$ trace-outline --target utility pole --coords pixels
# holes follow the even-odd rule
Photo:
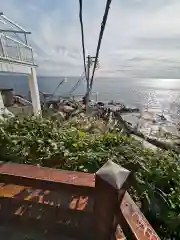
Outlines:
[[[86,90],[85,99],[86,109],[87,109],[90,96],[91,89],[90,88],[90,69],[92,65],[94,62],[95,57],[90,57],[92,56],[88,55],[87,60],[87,69],[86,67],[87,71],[87,77],[86,75],[87,86]]]
[[[88,103],[89,99],[90,85],[90,73],[91,61],[91,57],[92,56],[88,55],[87,60],[87,77],[86,75],[87,80],[86,78],[87,83],[86,94],[86,105]]]

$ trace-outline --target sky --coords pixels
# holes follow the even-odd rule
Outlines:
[[[95,76],[101,76],[151,78],[180,78],[180,0],[112,0],[107,23],[101,47],[99,59],[100,65]],[[81,36],[79,20],[79,0],[0,0],[1,11],[7,16],[32,33],[30,37],[30,43],[34,49],[35,59],[38,65],[38,75],[67,76],[80,76],[83,70],[83,63],[81,43]],[[83,14],[85,37],[86,54],[95,55],[98,37],[105,6],[106,0],[83,0]]]

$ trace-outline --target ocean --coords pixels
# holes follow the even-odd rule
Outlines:
[[[92,98],[95,98],[97,92],[98,100],[107,102],[113,100],[123,103],[129,107],[133,106],[134,107],[145,108],[156,113],[160,114],[163,112],[171,117],[173,121],[180,121],[180,79],[149,79],[141,78],[137,79],[121,78],[114,78],[103,77],[99,78],[94,78],[94,84],[93,89]],[[13,88],[16,94],[20,94],[27,97],[29,94],[28,81],[27,76],[23,75],[6,75],[0,74],[0,88]],[[38,76],[39,91],[49,93],[53,93],[63,77],[47,77]],[[67,82],[63,83],[58,89],[55,94],[58,95],[66,95],[73,87],[77,81],[78,81],[79,77],[67,77]],[[83,95],[85,91],[86,85],[85,81],[82,81],[78,88],[74,91],[73,95]]]

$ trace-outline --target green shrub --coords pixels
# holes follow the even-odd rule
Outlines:
[[[0,155],[2,161],[7,161],[30,164],[38,164],[42,166],[54,167],[62,169],[90,172],[96,172],[106,161],[110,159],[123,166],[127,165],[131,168],[136,170],[135,176],[136,180],[132,182],[132,186],[130,190],[132,196],[136,200],[140,201],[142,206],[142,210],[157,232],[163,239],[180,239],[180,168],[178,156],[171,152],[165,151],[159,151],[155,153],[148,149],[144,149],[140,143],[132,138],[126,136],[115,130],[111,132],[94,132],[92,126],[98,127],[94,121],[82,120],[63,122],[53,121],[49,119],[30,117],[24,119],[12,118],[5,122],[0,122]],[[84,125],[88,125],[90,130],[86,131]]]

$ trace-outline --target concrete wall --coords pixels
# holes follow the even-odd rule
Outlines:
[[[12,112],[15,116],[19,116],[19,115],[23,116],[21,115],[26,116],[31,115],[33,114],[33,110],[32,106],[26,106],[20,107],[14,106],[16,107],[12,106],[7,108],[9,109],[8,110]]]

